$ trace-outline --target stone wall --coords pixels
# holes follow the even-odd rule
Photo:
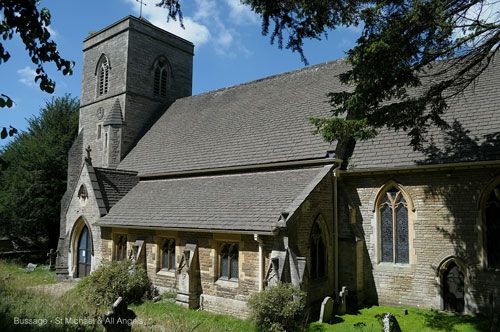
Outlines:
[[[177,99],[192,95],[192,70],[193,44],[156,27],[147,22],[132,17],[128,17],[88,37],[84,42],[84,53],[82,77],[82,88],[80,104],[79,130],[84,129],[84,147],[91,146],[94,165],[99,167],[107,165],[103,160],[103,153],[105,142],[103,132],[101,139],[97,137],[98,127],[111,109],[116,99],[120,103],[124,125],[121,129],[120,158],[124,157],[161,114]],[[170,65],[170,77],[167,96],[163,97],[155,96],[153,92],[154,78],[154,62],[160,56],[166,57]],[[103,53],[109,60],[109,91],[103,95],[99,95],[97,89],[97,66]]]
[[[115,251],[114,244],[118,234],[127,234],[128,252],[136,240],[145,240],[146,246],[146,266],[148,274],[154,285],[163,291],[176,291],[177,279],[176,271],[166,271],[161,269],[161,256],[160,247],[165,239],[176,239],[176,266],[179,262],[181,254],[186,243],[196,243],[198,247],[199,266],[200,270],[199,292],[201,296],[200,303],[203,309],[221,313],[230,313],[240,317],[246,317],[247,313],[246,302],[251,295],[258,291],[258,244],[254,239],[253,235],[229,234],[195,233],[175,231],[154,231],[118,228],[103,228],[101,246],[101,252],[104,259],[108,261],[114,259]],[[219,252],[220,246],[223,242],[238,243],[239,247],[239,276],[237,281],[219,280]],[[265,247],[264,254],[266,257],[271,250],[272,239],[264,237]]]
[[[63,251],[67,258],[67,268],[70,277],[76,277],[76,259],[77,255],[76,248],[76,244],[80,235],[80,230],[84,223],[90,228],[93,245],[93,252],[91,264],[92,271],[99,266],[102,258],[101,251],[101,228],[95,224],[101,216],[101,212],[97,204],[96,194],[93,189],[93,185],[97,185],[97,183],[93,183],[92,177],[89,173],[89,169],[86,165],[81,168],[80,177],[71,196],[67,211],[65,211],[65,228],[59,231],[65,234],[66,239],[64,248],[59,248],[60,251]],[[78,196],[79,189],[83,184],[86,188],[88,195],[87,200],[81,200]]]
[[[334,295],[334,233],[332,176],[330,172],[314,189],[304,201],[294,215],[288,222],[288,229],[287,233],[290,245],[297,255],[306,257],[306,267],[303,290],[307,292],[307,303],[320,303],[325,297]],[[322,219],[322,224],[324,225],[323,234],[325,235],[327,252],[327,261],[326,276],[315,280],[311,280],[311,233],[313,224],[318,218]]]
[[[500,273],[484,268],[482,229],[482,213],[479,201],[487,185],[500,174],[500,168],[482,168],[480,169],[436,171],[430,170],[412,173],[372,174],[351,174],[343,173],[341,184],[342,189],[348,198],[348,204],[354,208],[357,225],[363,229],[365,243],[364,272],[365,295],[367,303],[398,304],[436,308],[440,309],[442,305],[439,273],[438,268],[445,259],[454,256],[463,261],[466,267],[465,282],[466,311],[475,311],[487,308],[492,292],[500,288]],[[381,263],[380,258],[377,214],[375,210],[377,195],[382,187],[390,181],[399,184],[413,202],[414,212],[410,211],[410,264]],[[342,214],[343,223],[348,223],[349,215]]]

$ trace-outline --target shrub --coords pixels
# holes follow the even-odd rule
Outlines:
[[[248,304],[250,308],[252,320],[260,330],[277,332],[280,331],[295,331],[299,330],[303,327],[305,318],[305,293],[299,289],[287,283],[281,283],[276,286],[267,289],[261,292],[254,294],[249,300]]]
[[[103,265],[82,280],[78,286],[78,290],[87,302],[98,306],[103,310],[108,310],[110,306],[120,295],[127,304],[140,302],[151,294],[152,285],[145,270],[141,267],[136,266],[130,261],[123,261],[117,262],[115,261],[111,263]]]

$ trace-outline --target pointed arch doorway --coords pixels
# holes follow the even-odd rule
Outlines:
[[[77,267],[77,277],[79,278],[84,277],[89,274],[91,270],[91,266],[92,240],[90,232],[87,226],[85,224],[82,229],[78,240]]]
[[[454,261],[451,261],[446,267],[442,275],[442,288],[443,304],[444,310],[450,311],[458,313],[463,313],[465,308],[464,285],[464,275],[458,266]]]

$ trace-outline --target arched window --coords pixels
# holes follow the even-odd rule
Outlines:
[[[108,93],[109,87],[109,74],[110,66],[108,58],[104,55],[102,55],[98,63],[97,74],[98,84],[97,88],[98,96],[101,96]]]
[[[221,247],[220,254],[220,278],[230,280],[237,280],[239,275],[238,272],[238,244],[223,243]]]
[[[326,248],[321,228],[318,222],[314,222],[310,237],[311,255],[311,278],[314,279],[324,277],[325,275],[327,263]]]
[[[175,270],[175,240],[173,239],[168,239],[170,240],[165,240],[162,247],[162,269],[165,270]]]
[[[127,236],[125,235],[118,235],[116,243],[116,260],[118,261],[125,260],[127,255]]]
[[[156,61],[154,68],[154,84],[153,91],[154,95],[163,97],[167,97],[167,92],[169,80],[169,67],[168,62],[165,58],[161,57]]]
[[[500,269],[500,185],[497,185],[490,193],[486,202],[485,208],[486,234],[486,243],[488,262],[488,267],[493,268]]]
[[[405,264],[409,263],[409,222],[408,205],[401,191],[395,187],[391,187],[381,198],[379,202],[378,209],[380,233],[380,242],[381,262],[401,263]]]

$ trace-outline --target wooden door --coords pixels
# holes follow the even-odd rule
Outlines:
[[[89,230],[85,225],[80,235],[78,243],[78,256],[77,273],[77,277],[80,278],[85,276],[89,274],[91,269],[91,261],[92,243]]]
[[[464,313],[464,276],[463,274],[455,263],[451,263],[446,270],[443,275],[443,295],[444,309],[450,311],[460,313]]]

